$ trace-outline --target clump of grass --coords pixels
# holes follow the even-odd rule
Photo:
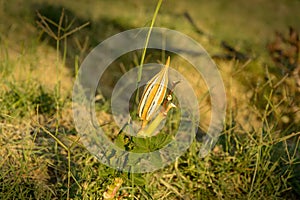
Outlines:
[[[6,115],[15,118],[30,118],[32,114],[38,111],[42,114],[46,114],[52,116],[56,111],[55,100],[53,94],[45,89],[36,82],[35,81],[31,81],[27,83],[26,82],[18,83],[6,82],[6,90],[2,94],[2,105],[1,103],[2,111],[2,115]]]
[[[117,191],[113,193],[115,198],[132,199],[278,199],[295,199],[300,195],[299,178],[299,126],[295,120],[298,111],[294,109],[299,97],[295,94],[295,86],[290,79],[271,73],[258,62],[252,63],[254,69],[260,68],[265,74],[253,75],[254,71],[243,71],[243,77],[251,77],[248,90],[251,94],[248,102],[244,102],[247,108],[247,113],[256,118],[256,128],[245,130],[242,125],[254,123],[250,121],[240,120],[236,112],[241,105],[229,108],[224,131],[217,145],[209,155],[201,160],[198,156],[198,151],[201,144],[195,141],[186,153],[169,166],[152,173],[139,174],[125,173],[120,172],[103,165],[79,143],[70,115],[66,112],[71,109],[71,98],[61,99],[59,79],[53,91],[32,80],[24,81],[10,81],[7,77],[14,68],[10,68],[12,64],[8,56],[4,57],[1,66],[1,85],[5,85],[6,90],[0,90],[0,186],[0,199],[101,199],[110,186],[115,186],[115,178],[121,178],[123,183]],[[108,114],[107,104],[103,104],[96,108]],[[66,37],[59,41],[55,40],[60,47]],[[261,83],[257,84],[256,76],[261,76]],[[56,56],[59,62],[63,60],[57,52]],[[59,65],[55,66],[59,75]],[[150,150],[158,148],[152,145]]]

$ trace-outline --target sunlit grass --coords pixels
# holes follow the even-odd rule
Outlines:
[[[296,2],[261,3],[269,10],[280,8],[282,12],[268,14],[255,6],[261,1],[249,5],[242,1],[231,4],[199,1],[181,2],[173,9],[171,1],[164,1],[156,22],[158,26],[164,25],[189,34],[199,41],[213,53],[223,52],[219,45],[220,40],[230,41],[236,47],[244,51],[250,50],[252,56],[262,52],[262,56],[245,63],[233,60],[227,61],[221,60],[217,61],[226,88],[228,105],[227,116],[223,133],[217,145],[209,155],[202,159],[198,157],[199,142],[194,141],[188,151],[169,166],[152,173],[138,174],[122,173],[103,165],[81,145],[72,120],[71,95],[74,67],[68,61],[73,60],[77,66],[80,61],[69,55],[81,56],[80,51],[51,46],[50,38],[40,37],[41,31],[34,22],[36,5],[28,5],[28,10],[19,8],[20,16],[16,15],[13,4],[2,3],[7,9],[1,11],[1,16],[7,17],[7,22],[1,25],[0,66],[0,112],[0,199],[101,199],[110,186],[114,186],[117,178],[122,178],[123,182],[115,196],[125,199],[281,199],[296,199],[300,194],[300,167],[299,126],[297,122],[295,106],[300,99],[291,76],[282,81],[283,75],[271,72],[266,50],[264,46],[268,37],[275,29],[285,30],[287,26],[297,24]],[[118,0],[114,4],[103,1],[86,3],[80,2],[61,1],[53,4],[55,6],[61,5],[77,14],[78,18],[89,19],[92,27],[87,30],[97,32],[101,31],[92,25],[97,21],[106,18],[105,32],[102,36],[109,36],[119,31],[118,26],[125,28],[150,25],[156,1],[130,1],[126,4]],[[183,11],[188,11],[200,27],[212,37],[201,36],[194,32],[191,26],[182,15]],[[105,123],[112,120],[108,104],[103,101],[96,106]],[[76,36],[83,46],[85,39],[78,31],[70,38],[71,44],[75,43]],[[183,70],[184,62],[177,58],[173,58],[179,62],[174,67],[188,75],[188,71]],[[200,83],[191,76],[194,90]],[[113,126],[108,123],[106,130],[114,130]],[[135,8],[138,12],[126,12]],[[65,51],[75,51],[68,55]],[[35,1],[41,4],[48,1]],[[65,45],[63,41],[58,46]],[[205,101],[202,108],[206,108]],[[90,38],[95,36],[92,32]]]

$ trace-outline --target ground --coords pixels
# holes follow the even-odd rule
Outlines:
[[[163,1],[154,26],[173,29],[188,35],[204,47],[217,65],[225,86],[227,101],[226,117],[222,134],[212,152],[204,158],[199,158],[198,153],[201,142],[195,140],[187,151],[172,164],[155,172],[139,174],[121,172],[110,168],[100,163],[86,148],[82,143],[74,125],[72,109],[72,90],[78,69],[87,54],[99,43],[112,35],[129,29],[150,26],[156,6],[156,1],[121,0],[109,1],[79,1],[19,0],[7,1],[1,0],[0,5],[0,109],[0,185],[0,199],[102,199],[116,188],[114,198],[129,199],[297,199],[300,195],[299,169],[300,153],[299,141],[300,127],[299,95],[300,91],[295,70],[299,65],[299,48],[295,50],[293,40],[300,46],[299,40],[290,33],[300,33],[300,0],[280,1],[255,0],[250,2],[245,0],[235,1]],[[123,56],[114,62],[101,83],[107,84],[107,91],[97,94],[96,112],[101,125],[111,138],[118,141],[127,148],[132,148],[121,138],[116,138],[119,130],[115,126],[108,104],[111,88],[120,75],[140,63],[141,52],[137,51]],[[187,62],[177,56],[170,54],[172,67],[182,73],[190,82],[200,102],[199,111],[201,115],[200,127],[205,135],[210,119],[210,99],[207,93],[207,88],[201,76],[197,76]],[[161,60],[161,52],[149,51],[144,62]],[[59,35],[54,23],[58,23],[64,12]],[[272,58],[272,49],[276,46],[278,55]]]

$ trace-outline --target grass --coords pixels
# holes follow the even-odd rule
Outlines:
[[[227,41],[237,49],[250,55],[252,59],[248,62],[233,60],[216,60],[226,87],[228,106],[224,130],[217,144],[211,153],[204,158],[199,158],[198,153],[200,143],[195,140],[187,152],[170,165],[155,172],[142,174],[123,173],[103,165],[81,144],[73,123],[71,94],[77,68],[85,56],[97,43],[114,34],[126,29],[150,25],[156,2],[152,1],[121,1],[117,0],[113,3],[104,1],[91,2],[81,1],[77,3],[69,1],[54,2],[37,0],[26,3],[22,0],[16,0],[12,3],[1,1],[0,17],[5,20],[0,25],[0,189],[0,199],[102,199],[105,192],[110,193],[118,186],[119,177],[123,182],[114,196],[125,199],[297,199],[300,195],[300,136],[299,91],[292,76],[286,77],[278,72],[276,64],[272,63],[265,46],[272,38],[275,30],[286,33],[289,25],[299,28],[299,1],[254,1],[250,4],[245,1],[235,1],[230,4],[224,1],[212,2],[200,1],[177,2],[163,1],[155,23],[158,26],[165,26],[186,33],[202,44],[212,54],[226,53],[219,45],[221,40]],[[63,39],[48,37],[37,24],[37,9],[45,16],[50,8],[56,19],[51,18],[62,27],[70,26],[65,32],[76,30]],[[189,79],[198,96],[203,99],[200,106],[202,114],[201,127],[205,129],[209,116],[209,98],[204,96],[206,88],[200,77],[189,76]],[[109,132],[116,132],[106,97],[99,94],[97,109],[100,124]],[[126,71],[140,62],[141,52],[134,52],[117,60],[108,73],[117,73],[121,62]],[[186,62],[174,56],[174,68],[187,76],[191,73]],[[197,24],[207,35],[199,35],[181,13],[188,11]],[[145,63],[161,58],[161,52],[147,51]],[[62,8],[65,7],[65,18],[60,21]],[[81,29],[76,29],[87,22],[91,24]],[[14,3],[25,4],[18,8]],[[51,26],[56,34],[58,30]]]

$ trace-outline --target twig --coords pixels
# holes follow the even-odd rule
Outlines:
[[[159,179],[160,183],[161,183],[169,189],[173,191],[175,194],[181,198],[183,198],[183,196],[179,193],[177,189],[162,179]]]
[[[185,13],[184,11],[184,15],[187,19],[198,34],[203,35],[207,35],[203,32],[205,31],[203,31],[197,26],[195,22],[192,18],[190,14],[186,11]]]

